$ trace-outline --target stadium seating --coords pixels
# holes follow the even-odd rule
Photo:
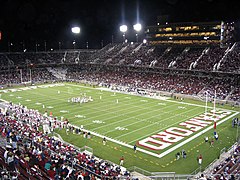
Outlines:
[[[240,169],[240,153],[239,155],[240,149],[240,145],[238,144],[235,148],[233,152],[229,153],[228,157],[221,160],[221,161],[217,166],[213,167],[213,171],[205,175],[210,179],[217,180],[229,180],[234,178],[235,179],[239,179],[240,177],[239,171]]]
[[[7,170],[8,175],[12,172],[19,173],[18,178],[21,179],[37,179],[41,180],[54,179],[54,176],[59,176],[63,178],[69,177],[71,179],[78,179],[81,175],[81,177],[85,176],[84,180],[92,178],[98,179],[102,178],[107,179],[111,179],[114,177],[127,176],[131,175],[124,168],[109,162],[77,150],[74,146],[55,139],[33,128],[36,124],[38,126],[40,125],[36,119],[36,117],[31,115],[37,113],[40,119],[42,119],[40,114],[36,111],[24,109],[24,113],[20,110],[24,107],[18,106],[12,106],[11,108],[18,118],[18,122],[7,115],[0,114],[0,129],[2,134],[0,141],[8,145],[0,148],[0,160],[1,168]],[[14,149],[11,145],[10,139],[12,138],[9,132],[15,132],[18,136],[18,148]],[[6,163],[4,157],[6,151],[7,158],[9,158],[11,152],[14,156],[15,165],[12,167]],[[32,118],[27,120],[32,124],[26,124],[23,120],[27,117],[31,117]],[[29,114],[29,116],[25,116],[25,114]]]
[[[124,86],[128,87],[127,91],[136,91],[137,88],[149,89],[157,91],[163,91],[173,94],[182,94],[204,98],[206,90],[210,96],[210,101],[212,101],[215,90],[217,99],[227,102],[232,101],[238,106],[240,102],[239,73],[240,71],[240,46],[237,42],[233,47],[223,48],[216,46],[192,46],[194,47],[176,45],[174,46],[165,45],[157,46],[150,46],[139,43],[116,43],[108,45],[100,50],[93,51],[87,50],[72,50],[41,52],[0,53],[0,61],[1,65],[0,76],[0,82],[1,86],[9,86],[30,81],[30,73],[29,69],[31,69],[31,79],[32,83],[43,82],[52,82],[66,80],[88,82],[94,83],[101,86],[111,87],[113,85]],[[22,157],[14,156],[18,163],[16,166],[17,171],[13,172],[6,163],[3,155],[6,148],[0,148],[1,155],[0,160],[1,168],[8,177],[17,175],[19,179],[24,179],[28,178],[37,179],[49,179],[49,176],[54,176],[56,168],[45,169],[46,160],[56,167],[55,161],[61,161],[64,168],[61,168],[62,173],[58,172],[59,176],[87,177],[94,176],[101,178],[101,176],[114,177],[125,174],[116,167],[106,172],[105,170],[113,166],[107,162],[83,153],[69,155],[69,159],[78,162],[74,164],[70,161],[65,161],[63,156],[56,155],[62,153],[55,146],[59,146],[58,142],[45,135],[41,134],[45,141],[39,142],[35,138],[37,132],[31,130],[29,137],[10,120],[1,114],[0,120],[2,131],[4,126],[1,121],[6,121],[8,125],[14,127],[24,137],[19,141],[20,149],[23,154],[28,154],[29,157]],[[239,156],[234,156],[226,159],[218,166],[214,168],[213,176],[217,179],[230,178],[231,175],[239,173]],[[37,141],[31,144],[34,148],[44,152],[44,158],[37,156],[28,148],[28,144],[22,141],[27,139],[32,138]],[[26,161],[37,161],[39,166],[26,166]],[[69,150],[68,145],[59,143],[65,148]],[[25,128],[30,129],[27,125]]]
[[[127,66],[142,66],[149,67],[153,61],[157,61],[154,66],[158,68],[190,69],[194,70],[207,71],[232,72],[239,72],[239,44],[235,42],[234,46],[226,48],[221,48],[217,45],[193,46],[179,45],[172,46],[168,45],[150,46],[140,43],[115,43],[113,44],[109,44],[100,50],[70,50],[60,51],[38,52],[0,53],[0,61],[3,67],[8,67],[9,65],[22,66],[28,64],[73,64],[84,63],[111,64]]]

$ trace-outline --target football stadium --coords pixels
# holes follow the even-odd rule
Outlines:
[[[75,40],[72,47],[60,48],[60,43],[56,43],[56,48],[47,48],[37,43],[32,50],[25,49],[26,44],[21,44],[19,49],[9,42],[6,51],[0,49],[0,144],[0,178],[6,180],[18,179],[41,180],[86,180],[120,179],[131,180],[171,180],[175,179],[198,180],[228,180],[240,179],[240,43],[238,39],[238,23],[234,21],[206,21],[204,22],[187,22],[147,24],[143,26],[139,23],[133,26],[136,33],[134,41],[129,41],[127,31],[131,28],[124,24],[119,27],[120,40],[107,43],[100,48],[89,48],[88,42],[86,48],[77,48]],[[4,43],[4,31],[0,30],[0,45]],[[81,33],[79,27],[72,27],[72,33]]]

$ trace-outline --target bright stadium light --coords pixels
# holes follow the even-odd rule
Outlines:
[[[124,33],[127,31],[127,26],[125,25],[121,25],[120,27],[120,31]]]
[[[80,27],[72,27],[71,31],[73,32],[71,33],[78,34],[80,33]]]
[[[138,23],[134,25],[133,26],[134,30],[138,32],[139,31],[141,31],[142,27],[142,25]]]

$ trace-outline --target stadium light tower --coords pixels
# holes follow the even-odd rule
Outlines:
[[[138,24],[133,25],[134,30],[137,32],[136,35],[136,40],[138,43],[138,34],[141,30],[142,29],[142,25],[140,23],[136,23]]]
[[[74,49],[75,50],[76,45],[76,41],[75,40],[72,42]]]
[[[72,33],[77,34],[81,33],[80,32],[80,27],[74,26],[76,27],[72,27],[71,29]]]
[[[80,27],[76,26],[75,26],[71,28],[72,33],[76,35],[78,35],[80,32]],[[76,41],[74,40],[72,44],[73,44],[73,47],[75,50],[76,46]]]
[[[123,34],[123,37],[125,43],[125,32],[126,34],[128,27],[127,29],[127,25],[122,25],[120,26],[120,30]]]

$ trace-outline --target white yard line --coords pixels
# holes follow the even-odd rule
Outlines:
[[[122,105],[114,106],[114,108],[110,108],[106,110],[101,110],[104,109],[102,105],[101,108],[102,109],[91,107],[90,108],[95,110],[99,112],[101,111],[103,112],[101,115],[89,117],[89,118],[86,116],[89,114],[84,114],[87,118],[85,118],[81,120],[80,121],[81,122],[85,121],[89,121],[91,119],[95,120],[99,118],[96,117],[107,116],[109,116],[109,118],[105,118],[104,120],[112,119],[116,117],[120,117],[118,115],[118,114],[121,114],[121,112],[125,112],[126,110],[126,109],[124,109],[115,113],[115,112],[112,112],[112,110],[117,109],[119,109],[119,107],[126,106],[126,105],[127,104],[119,103],[120,104],[124,104]],[[146,111],[154,107],[156,107],[160,105],[155,105],[150,107],[144,108],[140,108],[140,106],[132,105],[139,101],[140,100],[132,100],[130,101],[134,103],[128,103],[127,106],[131,106],[127,110],[129,110],[129,113],[138,112],[136,111],[144,110]],[[46,95],[41,94],[36,92],[32,92],[30,93],[35,94],[41,96],[46,96],[50,99],[58,100],[64,102],[66,101],[61,100],[57,99],[59,98],[50,97]],[[137,106],[139,109],[135,111],[131,111],[130,110],[133,109],[135,109]],[[76,113],[74,112],[72,113],[68,113],[65,115],[71,115]],[[83,126],[91,125],[95,123],[88,123],[90,124],[86,124]],[[148,105],[157,103],[153,101],[154,102],[148,103]],[[76,121],[80,122],[79,121],[79,119],[77,119],[71,122],[72,123]],[[59,106],[55,106],[54,104],[54,108],[61,107]],[[75,108],[70,109],[72,110],[75,110],[79,107]],[[166,108],[170,107],[171,106],[166,106]],[[130,100],[126,100],[127,103]],[[173,106],[177,104],[175,104],[170,105]],[[127,113],[123,115],[127,115],[128,113]],[[109,105],[105,107],[109,107]],[[162,109],[158,109],[158,111],[160,110]],[[68,117],[68,119],[72,119],[70,118]],[[128,120],[130,118],[129,116]],[[88,113],[91,114],[93,113]],[[114,114],[113,116],[111,115]],[[116,114],[117,114],[117,116],[115,115]],[[71,117],[74,118],[76,117]],[[45,104],[47,104],[46,102]]]
[[[131,131],[127,133],[125,133],[119,136],[113,138],[119,139],[117,138],[119,138],[130,134],[138,131],[149,127],[157,124],[160,122],[167,121],[165,120],[170,119],[172,118],[186,113],[194,110],[199,107],[196,107],[187,111],[181,112],[183,113],[176,114],[167,118],[166,118],[162,120],[148,125],[141,128],[139,128],[135,130]],[[127,127],[132,125],[135,124],[139,123],[146,120],[151,119],[154,117],[159,116],[159,114],[155,115],[157,116],[152,116],[148,118],[146,118],[143,120],[134,122],[134,123],[129,124],[125,126],[122,127]],[[114,129],[110,131],[108,131],[105,133],[103,134],[106,134],[110,132],[117,131]],[[148,113],[143,113],[145,114],[140,114],[143,115]],[[181,121],[176,122],[178,123]],[[175,110],[176,109],[172,110],[175,111]],[[181,122],[183,121],[182,119]],[[174,124],[176,124],[175,122]],[[202,112],[201,113],[202,115]]]
[[[177,105],[175,104],[171,104],[173,105],[166,106],[163,108],[158,109],[151,111],[147,111],[147,110],[152,108],[155,107],[159,106],[160,105],[156,105],[146,108],[139,109],[134,111],[130,111],[129,113],[123,114],[119,113],[122,111],[118,111],[117,114],[118,114],[117,116],[113,116],[108,118],[106,118],[103,120],[113,119],[118,117],[125,116],[132,113],[144,110],[148,112],[146,113],[142,113],[138,115],[133,117],[129,117],[128,115],[128,117],[124,119],[124,121],[132,118],[136,118],[136,117],[151,113],[156,111],[160,111],[161,113],[165,113],[166,115],[166,112],[162,112],[162,110],[163,110],[170,107]],[[85,126],[95,124],[93,123],[88,123],[90,124],[86,124]],[[127,110],[129,110],[132,108],[127,108]],[[118,121],[115,123],[121,122],[123,121]],[[150,104],[154,104],[155,102],[153,103],[148,103]],[[126,109],[123,110],[126,111]],[[99,127],[100,128],[103,126]]]
[[[114,109],[118,109],[121,103],[120,102],[118,106],[114,106],[114,108],[112,108],[105,110],[101,110],[105,108],[98,109],[100,108],[94,108],[97,106],[93,107],[93,106],[89,108],[99,111],[97,112],[101,111],[103,112],[101,116],[106,116],[107,114],[111,114],[111,115],[113,114],[112,110]],[[48,95],[40,94],[42,93],[32,92],[32,94],[35,94],[41,96],[45,96],[46,98],[46,95],[49,99],[53,99],[51,100],[45,101],[46,103],[44,103],[45,105],[48,104],[47,102],[55,102],[53,101],[52,100],[57,100],[62,102],[66,102],[63,100],[61,100],[55,97],[49,97]],[[135,107],[135,108],[137,107],[132,105],[135,104],[135,100],[134,103],[128,103],[127,105],[133,108]],[[58,106],[53,105],[55,109],[56,108],[61,107],[60,105]],[[72,110],[77,110],[78,107],[74,108],[70,109]],[[75,112],[71,113],[68,113],[68,115],[75,114]],[[123,99],[123,102],[127,102],[130,100],[126,100],[124,101]],[[106,104],[108,105],[106,106],[104,107],[109,107],[109,104],[105,103]],[[99,117],[97,116],[90,118],[92,119],[96,117]],[[125,109],[121,110],[123,111],[127,110]],[[85,114],[86,117],[89,114]],[[89,120],[89,118],[84,119],[87,120]],[[149,109],[147,108],[141,108],[144,109]],[[155,102],[151,103],[151,104],[155,104],[153,103]],[[126,105],[125,103],[124,107]],[[91,114],[93,113],[88,113]],[[71,117],[74,118],[76,117]],[[72,118],[67,118],[70,119]],[[66,103],[68,103],[67,101]],[[102,104],[104,104],[103,102]],[[102,105],[101,107],[103,107]],[[112,115],[111,117],[113,117]],[[136,101],[137,103],[137,100]]]
[[[127,118],[122,119],[124,120],[117,121],[110,123],[107,124],[93,129],[92,130],[100,129],[107,126],[115,124],[126,121],[132,118],[133,117],[129,117]],[[150,114],[157,111],[161,111],[161,109],[157,109],[155,110],[146,112],[146,113],[143,113],[136,116],[134,116],[135,118],[143,115],[144,114],[144,115],[149,114]],[[168,108],[172,106],[174,106],[177,104],[173,104],[170,106],[165,107]],[[133,111],[129,113],[140,111],[138,110],[137,111]],[[111,117],[112,120],[114,117]],[[165,112],[160,112],[163,113]],[[158,106],[157,104],[156,106]],[[155,107],[154,105],[153,107]],[[175,109],[174,110],[175,112]]]
[[[188,120],[199,115],[204,114],[202,112],[197,114],[196,114],[192,116],[187,117],[189,118],[182,119],[182,120],[168,126],[155,131],[143,136],[140,138],[138,138],[127,143],[132,143],[137,141],[138,140],[142,139],[146,137],[148,137],[153,134],[160,132],[160,131],[172,126],[172,125],[179,124],[179,122],[184,122],[184,120]]]

